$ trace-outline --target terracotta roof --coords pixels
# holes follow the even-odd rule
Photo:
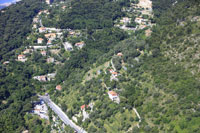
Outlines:
[[[117,56],[123,56],[123,54],[122,53],[118,53]]]
[[[18,55],[18,57],[25,57],[25,55]]]
[[[69,34],[72,35],[76,33],[74,31],[70,31]]]
[[[47,33],[49,34],[45,34],[46,39],[47,38],[52,37],[56,37],[56,34],[54,33]]]
[[[87,105],[83,105],[82,104],[81,109],[83,109],[87,107],[89,106]]]
[[[39,76],[40,80],[46,80],[46,76],[40,76],[40,78]]]
[[[113,91],[109,91],[108,93],[113,96],[117,96],[117,93]]]
[[[83,40],[82,42],[79,42],[75,44],[76,46],[80,45],[84,45],[84,44]]]
[[[43,27],[38,28],[41,30],[45,30],[47,28]]]
[[[119,73],[115,72],[112,72],[112,74],[117,75]]]
[[[41,51],[41,54],[46,54],[46,51]]]
[[[43,39],[44,38],[39,38],[37,39],[42,41]]]
[[[57,85],[56,88],[58,90],[62,90],[62,86],[61,85]]]

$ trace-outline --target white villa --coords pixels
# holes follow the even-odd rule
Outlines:
[[[43,40],[45,39],[39,38],[37,40],[38,45],[39,44],[43,43]]]
[[[66,51],[72,51],[73,49],[73,48],[72,44],[68,42],[64,42],[63,44]]]
[[[18,61],[24,62],[28,60],[27,59],[25,55],[18,55]]]
[[[83,47],[84,45],[85,47],[85,43],[82,41],[75,44],[75,45],[78,49],[82,49]]]
[[[42,33],[46,31],[46,28],[44,27],[40,27],[39,30],[40,33]]]
[[[120,100],[118,94],[114,91],[110,91],[108,92],[109,98],[113,101],[114,101],[119,104]]]

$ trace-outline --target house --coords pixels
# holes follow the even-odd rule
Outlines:
[[[147,27],[146,25],[141,25],[140,24],[139,29],[143,29]]]
[[[23,51],[23,54],[28,54],[34,50],[31,49],[25,49],[27,50]]]
[[[56,90],[61,91],[62,90],[62,86],[61,85],[57,85],[56,88]]]
[[[47,49],[47,46],[29,46],[35,50],[38,50]]]
[[[71,35],[71,36],[75,35],[75,31],[69,31],[69,35]]]
[[[47,39],[52,40],[54,40],[56,37],[56,33],[49,33],[44,35]]]
[[[50,41],[49,39],[47,42],[47,45],[51,45],[52,43],[51,39]]]
[[[61,29],[51,28],[46,28],[46,31],[51,32],[49,33],[54,32],[61,32],[62,30]]]
[[[41,75],[43,76],[34,76],[33,79],[35,79],[41,82],[46,82],[47,80],[47,76],[45,75]]]
[[[110,80],[111,82],[113,80],[118,81],[117,75],[118,77],[118,73],[111,69],[110,71],[111,75]]]
[[[54,61],[54,58],[50,57],[51,58],[47,58],[47,63],[54,63],[55,59]]]
[[[88,105],[85,105],[85,104],[81,106],[81,110],[85,110],[85,108],[88,108]]]
[[[126,23],[124,24],[130,23],[131,19],[132,18],[124,17],[119,21],[122,23]]]
[[[43,42],[44,39],[42,38],[38,38],[37,41],[38,44],[44,43]]]
[[[4,63],[2,64],[6,65],[10,63],[9,61],[2,62]]]
[[[53,2],[53,0],[46,0],[44,1],[48,4],[52,4]]]
[[[73,49],[73,47],[71,43],[67,42],[63,43],[63,44],[66,51],[72,51]]]
[[[124,55],[122,53],[118,53],[117,56],[121,56],[120,57]]]
[[[41,15],[43,12],[44,11],[39,11],[38,15]]]
[[[138,18],[135,18],[135,22],[141,24],[143,20],[144,19],[140,17],[136,17]]]
[[[107,70],[111,73],[115,71],[112,69]]]
[[[47,74],[47,80],[50,81],[55,79],[56,73],[49,73],[51,74]]]
[[[85,44],[82,40],[81,42],[76,43],[75,46],[79,48],[77,49],[82,49]]]
[[[25,55],[18,55],[18,61],[25,62],[27,59]]]
[[[65,10],[66,6],[62,6],[62,9]]]
[[[33,23],[38,23],[39,22],[39,18],[35,17],[37,18],[33,18]]]
[[[23,133],[29,133],[29,130],[25,130],[23,131],[21,132]]]
[[[101,74],[101,70],[98,70],[97,73],[98,75]]]
[[[120,100],[118,94],[114,91],[109,91],[108,94],[110,99],[113,101],[117,102],[119,105]]]
[[[43,13],[49,14],[49,11],[48,10],[44,10]]]
[[[40,27],[39,30],[40,33],[42,33],[46,31],[46,28],[44,27]]]
[[[118,74],[118,73],[113,71],[112,74],[113,75],[117,76]]]
[[[36,24],[35,24],[33,24],[33,28],[35,28],[36,30],[37,26]]]
[[[45,76],[40,76],[39,79],[39,81],[46,82],[47,81],[47,77],[44,75]]]
[[[58,32],[57,35],[58,38],[61,38],[63,33],[62,32]]]
[[[148,36],[150,36],[152,32],[151,29],[149,29],[145,31],[145,35]]]
[[[48,120],[49,119],[48,116],[48,106],[47,108],[46,104],[42,103],[40,104],[36,104],[33,111],[31,111],[35,114],[40,116],[40,117]]]
[[[41,51],[40,54],[41,52],[42,56],[46,56],[47,52],[46,54],[46,51]]]

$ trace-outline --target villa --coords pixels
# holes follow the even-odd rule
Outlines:
[[[44,39],[42,38],[38,38],[37,41],[38,44],[42,44]]]
[[[83,47],[84,45],[85,47],[85,43],[82,41],[75,44],[75,46],[79,48],[77,49],[82,49]]]

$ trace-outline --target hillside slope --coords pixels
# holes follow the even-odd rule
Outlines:
[[[104,123],[104,127],[107,132],[113,132],[127,130],[146,132],[195,132],[199,131],[200,114],[199,97],[199,89],[200,85],[199,80],[199,31],[199,2],[197,1],[157,1],[153,1],[155,13],[161,11],[160,13],[155,16],[156,25],[152,30],[152,36],[147,38],[145,42],[137,39],[127,39],[115,45],[113,49],[103,55],[98,57],[96,62],[86,74],[91,73],[96,74],[90,81],[86,82],[83,78],[87,76],[82,73],[79,74],[74,71],[65,79],[66,93],[62,94],[59,93],[55,95],[59,97],[57,103],[66,104],[68,108],[68,114],[72,116],[78,113],[79,107],[83,104],[88,104],[92,101],[95,105],[95,112],[91,114],[91,121],[83,122],[78,122],[85,128],[92,132],[91,128],[95,128],[99,131],[102,126],[98,126],[98,123]],[[122,128],[120,123],[115,123],[115,118],[112,117],[117,113],[117,109],[122,110],[125,108],[131,111],[133,107],[137,107],[142,118],[139,129],[135,126],[127,124],[128,120],[124,120],[128,127]],[[108,106],[112,104],[107,102],[105,99],[102,104],[98,103],[105,98],[107,91],[101,89],[105,88],[105,84],[112,90],[117,91],[120,95],[120,99],[122,99],[119,106],[111,109]],[[104,66],[102,65],[111,59],[115,60],[114,63],[118,67],[117,72],[121,74],[118,82],[114,81],[110,82],[109,75],[103,73],[112,68],[111,66],[101,69],[102,73],[98,75],[98,66]],[[105,112],[101,108],[105,108],[108,112],[112,112],[112,116],[108,114],[103,118]],[[121,58],[115,56],[120,52],[123,53],[123,57]],[[106,125],[115,126],[118,130],[114,130]],[[72,85],[72,80],[77,79],[77,81]],[[161,7],[167,3],[167,8],[163,8]],[[69,100],[71,96],[73,96],[73,100]],[[128,70],[124,69],[125,66]],[[137,123],[135,119],[134,122]]]
[[[0,124],[1,126],[0,131],[11,132],[21,132],[26,129],[32,132],[50,132],[50,130],[61,131],[65,132],[59,123],[56,127],[52,126],[55,117],[50,110],[49,115],[50,120],[46,121],[37,117],[33,114],[29,113],[33,107],[32,101],[36,101],[36,93],[42,95],[48,93],[53,101],[78,125],[90,133],[97,132],[119,133],[130,132],[145,132],[149,133],[166,132],[177,132],[182,133],[195,132],[200,132],[199,124],[200,122],[200,73],[200,56],[199,52],[200,48],[200,0],[152,0],[153,7],[153,11],[146,9],[151,15],[141,15],[143,8],[137,6],[137,0],[124,0],[120,1],[98,0],[63,1],[59,0],[50,5],[43,7],[39,0],[36,3],[31,0],[26,0],[17,5],[12,9],[7,9],[8,13],[12,14],[13,18],[6,14],[0,13],[1,20],[0,35],[1,49],[0,54],[1,62],[6,61],[11,61],[7,64],[0,65],[0,102],[2,103],[0,107]],[[51,46],[46,49],[38,50],[28,49],[32,51],[26,54],[26,61],[22,62],[16,60],[19,54],[26,52],[27,48],[21,46],[34,46]],[[56,74],[55,78],[48,80],[48,78],[35,80],[34,77],[43,77],[51,73]],[[71,50],[66,50],[64,44],[70,44]],[[50,32],[56,37],[51,40],[48,37]],[[84,43],[84,47],[78,47],[77,43],[80,44]],[[31,23],[34,16],[36,16],[36,22]],[[137,20],[145,21],[140,24],[135,22]],[[50,29],[44,32],[39,29]],[[20,10],[24,5],[27,9]],[[46,27],[41,26],[41,20]],[[65,128],[68,133],[71,129]],[[56,29],[57,28],[65,28],[64,30]],[[54,60],[48,63],[48,59]],[[44,7],[43,11],[37,12]],[[149,35],[145,34],[148,29]],[[14,12],[20,16],[16,17]],[[127,29],[127,25],[132,26]],[[28,34],[28,39],[24,41]],[[41,43],[37,40],[43,40]],[[14,22],[15,26],[10,22]]]

